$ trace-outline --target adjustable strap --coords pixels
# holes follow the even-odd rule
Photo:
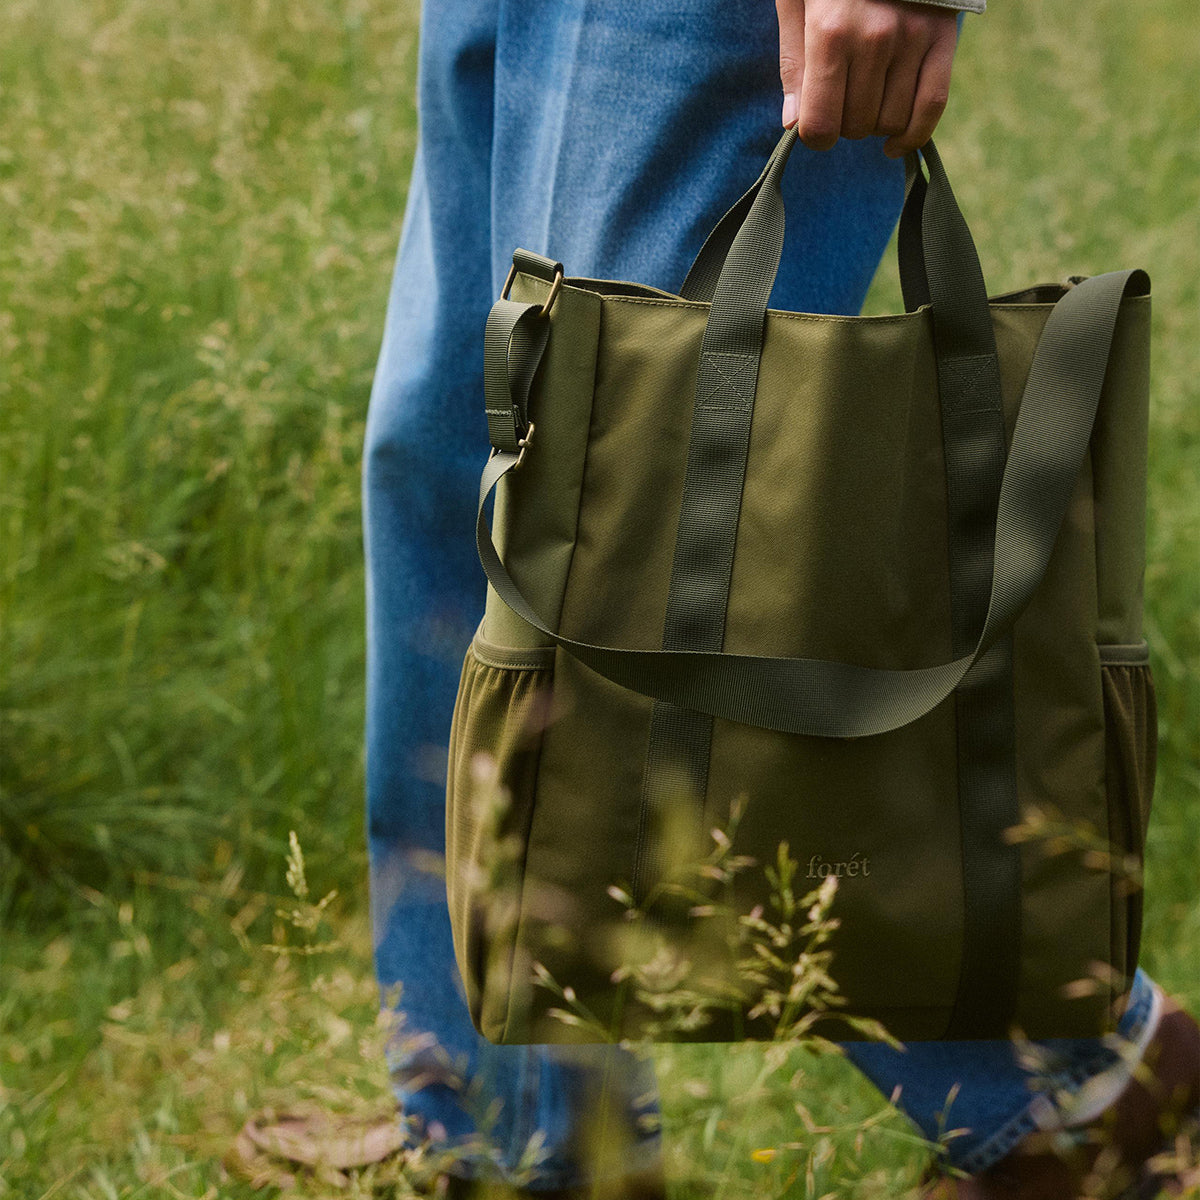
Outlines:
[[[529,432],[528,407],[529,391],[549,335],[548,313],[563,277],[562,264],[524,249],[517,249],[501,297],[491,308],[485,330],[485,406],[490,443],[498,450],[516,452],[526,445]],[[546,305],[517,303],[507,299],[513,279],[519,270],[553,283]]]
[[[542,315],[542,305],[518,303],[501,298],[492,306],[485,329],[485,407],[490,442],[495,449],[517,453],[528,433],[528,397],[533,378],[548,340],[550,324]]]
[[[570,638],[553,628],[532,609],[500,559],[487,528],[484,504],[496,485],[517,463],[518,453],[499,451],[486,464],[481,479],[477,520],[477,547],[483,568],[496,593],[519,616],[581,662],[617,684],[642,694],[734,721],[783,732],[830,737],[864,737],[899,728],[918,719],[948,697],[983,653],[1010,628],[1042,580],[1090,439],[1120,304],[1125,294],[1147,294],[1150,281],[1141,270],[1110,273],[1088,279],[1061,297],[1047,322],[1030,371],[1003,479],[995,528],[991,589],[984,623],[972,652],[944,664],[909,670],[889,670],[824,660],[691,651],[639,650],[605,646]]]

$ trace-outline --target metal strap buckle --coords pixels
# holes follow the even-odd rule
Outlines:
[[[523,464],[527,450],[531,444],[535,428],[534,423],[530,420],[526,433],[517,443],[520,448],[517,460],[513,468],[514,471],[520,468]]]
[[[527,450],[530,446],[535,429],[535,424],[530,420],[525,435],[518,440],[519,452],[516,461],[510,470],[517,471],[523,464]],[[501,452],[493,446],[489,460]]]

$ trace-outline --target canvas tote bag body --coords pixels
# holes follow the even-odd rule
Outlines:
[[[493,451],[481,481],[478,547],[489,582],[486,615],[465,657],[448,762],[447,885],[456,954],[475,1026],[494,1043],[531,1043],[645,1036],[655,1013],[628,988],[629,932],[636,927],[696,960],[719,1001],[674,1037],[713,1041],[778,1034],[720,950],[710,913],[670,901],[671,874],[738,811],[733,852],[758,864],[736,872],[722,897],[728,914],[771,913],[770,867],[785,843],[799,892],[836,877],[831,967],[845,1005],[818,1029],[830,1038],[861,1036],[845,1017],[879,1019],[900,1039],[1090,1036],[1110,1029],[1136,964],[1142,912],[1138,877],[1153,783],[1156,713],[1142,625],[1150,281],[1135,270],[988,299],[974,247],[932,143],[912,162],[898,251],[907,312],[891,317],[839,317],[767,310],[784,234],[779,179],[796,139],[789,129],[756,182],[710,235],[678,296],[632,283],[564,278],[561,265],[522,250],[486,328],[486,406]]]

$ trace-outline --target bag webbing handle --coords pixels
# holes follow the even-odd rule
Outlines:
[[[720,649],[711,634],[723,627],[728,571],[720,570],[732,560],[741,483],[734,466],[744,461],[766,310],[779,264],[785,211],[779,183],[798,138],[794,128],[785,131],[757,181],[722,219],[702,249],[683,287],[685,297],[711,301],[700,358],[687,473],[672,574],[664,649]],[[991,584],[991,542],[1006,450],[999,369],[987,292],[974,243],[932,140],[908,162],[900,265],[907,295],[929,296],[942,423],[947,485],[953,652],[957,657],[969,652],[986,611]],[[714,479],[702,478],[693,467],[714,462],[723,466]],[[671,637],[672,628],[701,631],[687,644]],[[708,491],[716,489],[720,503],[710,502]]]
[[[720,274],[734,240],[745,221],[752,205],[785,145],[790,154],[791,145],[785,133],[772,151],[757,180],[722,217],[710,232],[688,272],[679,294],[685,300],[708,302],[712,300]]]
[[[1149,277],[1138,270],[1109,273],[1086,280],[1060,298],[1048,319],[1031,366],[1002,481],[995,526],[991,589],[987,614],[972,651],[944,664],[908,670],[891,670],[818,659],[782,658],[703,651],[636,650],[595,644],[567,637],[544,621],[528,603],[499,557],[487,526],[484,504],[499,480],[516,466],[519,455],[505,451],[494,453],[482,473],[477,520],[477,548],[485,573],[500,598],[519,616],[596,673],[638,693],[730,720],[782,732],[831,737],[869,736],[902,727],[924,716],[950,695],[977,661],[1013,624],[1042,579],[1090,439],[1120,305],[1123,296],[1149,293]],[[515,375],[531,379],[535,370],[523,365]],[[502,323],[488,334],[509,340]]]
[[[924,262],[925,244],[921,225],[928,185],[921,167],[921,151],[914,151],[906,156],[905,198],[900,219],[898,243],[898,265],[906,311],[913,311],[930,300]],[[717,281],[730,248],[770,170],[781,148],[777,144],[756,181],[721,218],[711,231],[690,267],[679,293],[683,299],[708,303],[713,297]]]
[[[930,186],[921,167],[921,151],[914,151],[906,156],[905,198],[899,222],[898,239],[898,267],[905,310],[911,312],[922,306],[932,304],[925,264],[925,244],[922,221],[926,197]],[[720,272],[730,248],[756,197],[779,150],[777,145],[757,180],[722,217],[710,233],[691,266],[680,291],[681,298],[708,303],[712,299]]]

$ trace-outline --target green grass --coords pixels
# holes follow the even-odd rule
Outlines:
[[[4,243],[1,249],[4,463],[5,744],[0,828],[6,889],[38,904],[60,872],[107,884],[137,868],[197,871],[219,838],[256,870],[290,825],[304,822],[312,855],[360,869],[362,614],[357,473],[367,394],[414,139],[415,16],[411,5],[190,3],[168,17],[161,5],[113,0],[93,5],[19,3],[9,7],[0,40]]]
[[[218,1164],[230,1136],[257,1105],[310,1099],[349,1109],[386,1102],[365,923],[361,816],[362,620],[358,464],[366,402],[414,140],[415,3],[378,0],[157,4],[150,0],[11,0],[0,28],[0,646],[0,912],[0,1198],[248,1197]],[[1200,913],[1194,852],[1200,843],[1200,613],[1194,581],[1200,531],[1200,175],[1200,20],[1190,0],[1143,5],[1097,0],[1085,10],[1033,0],[969,20],[940,146],[979,243],[992,291],[1121,266],[1147,266],[1156,291],[1147,615],[1161,714],[1160,778],[1148,857],[1146,965],[1200,1009]],[[841,1063],[805,1054],[688,1046],[657,1049],[672,1177],[693,1182],[680,1195],[895,1197],[921,1160],[897,1119],[861,1132],[881,1101]],[[335,947],[311,958],[266,950],[300,936],[284,917],[283,861],[289,828],[299,829],[316,891],[341,890],[330,917]],[[894,266],[886,262],[870,306],[895,306]]]

